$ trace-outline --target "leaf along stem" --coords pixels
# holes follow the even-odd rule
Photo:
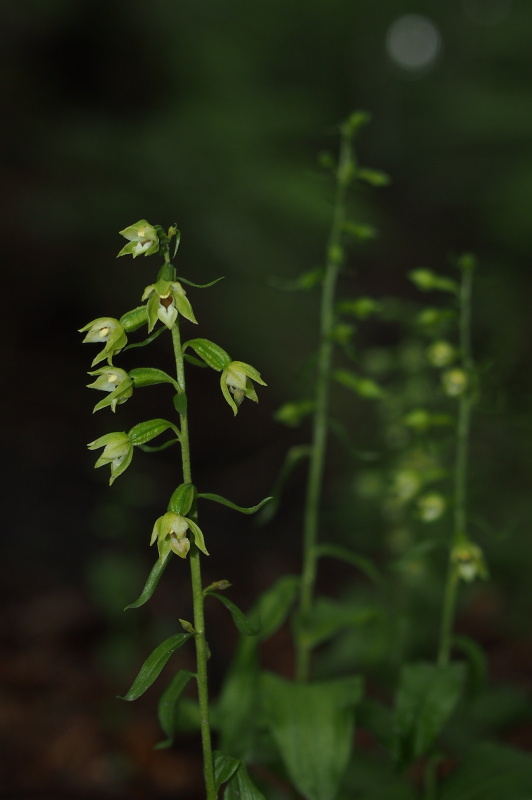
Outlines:
[[[189,556],[193,599],[197,679],[204,775],[206,791],[206,800],[216,800],[217,794],[215,779],[209,713],[207,666],[208,650],[205,636],[204,603],[201,574],[200,551],[192,541]],[[188,422],[188,417],[186,407],[180,415],[181,446],[183,479],[184,483],[192,483]],[[180,389],[184,392],[186,387],[185,380],[184,361],[181,342],[178,317],[171,330],[175,358],[177,379]],[[190,516],[195,520],[197,515],[194,509]]]
[[[342,126],[339,159],[336,175],[337,182],[332,224],[327,247],[325,272],[322,287],[320,315],[320,341],[318,355],[309,473],[303,523],[303,561],[299,605],[299,621],[303,628],[311,613],[316,578],[318,558],[317,546],[319,527],[319,511],[322,493],[324,466],[327,441],[330,373],[333,349],[332,329],[335,321],[334,304],[338,273],[343,260],[343,252],[341,244],[343,226],[346,214],[346,199],[348,187],[355,174],[355,167],[352,141],[353,133],[347,123]],[[310,646],[302,635],[296,633],[296,676],[298,680],[308,680],[310,673]]]

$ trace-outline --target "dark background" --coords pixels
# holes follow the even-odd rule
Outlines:
[[[192,792],[198,770],[196,750],[152,753],[157,737],[153,694],[137,710],[114,701],[152,645],[175,631],[174,619],[189,612],[185,572],[162,589],[152,611],[121,613],[142,584],[154,556],[146,548],[154,519],[162,513],[175,483],[173,450],[136,464],[109,490],[84,443],[139,421],[156,393],[168,404],[163,387],[111,413],[90,414],[96,398],[83,387],[95,348],[81,345],[77,329],[98,316],[118,316],[138,304],[144,286],[153,282],[156,259],[114,259],[123,242],[117,231],[143,217],[166,227],[176,221],[183,234],[177,273],[201,284],[225,276],[212,290],[188,290],[200,325],[183,333],[214,339],[237,359],[255,364],[268,383],[257,408],[246,402],[234,421],[211,373],[191,378],[194,468],[197,485],[250,505],[269,492],[288,446],[306,438],[273,422],[274,409],[299,392],[298,369],[316,345],[317,294],[281,293],[274,279],[292,279],[321,263],[330,215],[332,187],[317,166],[317,153],[335,147],[337,126],[353,109],[366,109],[373,117],[356,142],[362,164],[388,171],[393,184],[380,191],[361,189],[356,212],[380,229],[380,238],[351,257],[345,292],[413,298],[406,272],[421,265],[449,273],[449,255],[472,250],[480,259],[474,299],[475,349],[489,376],[475,435],[478,446],[477,512],[491,523],[487,544],[495,583],[482,623],[499,677],[527,689],[532,658],[528,643],[530,546],[530,279],[532,171],[531,8],[524,0],[454,0],[447,2],[276,0],[255,3],[153,0],[23,0],[2,7],[1,68],[4,288],[1,343],[4,470],[2,574],[2,736],[6,758],[1,779],[6,791],[128,792],[137,797]],[[276,523],[262,530],[225,512],[203,516],[212,554],[205,580],[228,577],[244,607],[277,575],[298,568],[299,507],[305,478],[299,475]],[[406,56],[428,61],[407,67],[393,58],[393,24],[410,14],[420,14],[434,26],[428,38],[406,40]],[[213,685],[229,659],[233,642],[222,611],[212,609]],[[161,348],[157,367],[171,369]],[[431,34],[439,45],[430,59]]]

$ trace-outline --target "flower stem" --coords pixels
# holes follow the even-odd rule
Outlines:
[[[192,541],[189,556],[193,601],[198,695],[200,716],[200,725],[203,755],[204,776],[206,791],[206,800],[216,800],[216,792],[209,714],[207,667],[208,650],[205,637],[204,600],[201,575],[200,552]],[[185,409],[180,415],[181,445],[183,480],[186,484],[192,482],[187,410]],[[177,380],[183,394],[186,387],[184,365],[178,319],[171,328],[176,367]]]
[[[352,145],[353,129],[346,122],[341,129],[340,153],[336,175],[337,182],[332,224],[327,247],[325,272],[322,288],[320,316],[320,342],[318,355],[309,474],[304,512],[303,535],[303,561],[299,602],[299,615],[300,629],[296,636],[296,679],[308,681],[310,674],[310,647],[304,634],[304,629],[311,613],[317,570],[318,555],[317,550],[319,523],[319,511],[322,492],[324,467],[327,439],[330,370],[333,350],[332,330],[335,321],[334,304],[338,273],[343,260],[342,239],[342,230],[345,219],[347,190],[356,172]]]
[[[468,386],[459,399],[456,441],[456,451],[454,481],[454,510],[453,533],[451,542],[448,569],[444,594],[438,656],[437,662],[441,666],[448,665],[450,656],[459,577],[456,565],[452,559],[453,548],[459,545],[466,536],[467,516],[467,476],[471,410],[473,397],[470,385],[474,368],[471,345],[471,301],[473,265],[469,257],[463,257],[461,261],[462,275],[459,293],[459,333],[462,365],[468,377]]]

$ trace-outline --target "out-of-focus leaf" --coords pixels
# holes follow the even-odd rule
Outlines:
[[[195,677],[194,673],[186,670],[179,670],[163,693],[158,704],[158,716],[159,722],[163,731],[166,735],[167,739],[155,746],[158,749],[164,749],[172,745],[176,728],[176,713],[178,704],[182,693],[192,678]]]
[[[250,777],[245,765],[241,763],[228,785],[224,793],[224,800],[266,800],[264,794],[257,789]]]
[[[482,743],[477,745],[468,752],[463,761],[443,784],[439,793],[440,800],[529,800],[532,796],[532,758],[530,754],[500,744]]]
[[[237,759],[226,755],[219,751],[214,751],[214,766],[216,790],[218,792],[223,783],[225,783],[231,779],[239,767],[241,762]]]
[[[317,599],[313,605],[311,617],[299,629],[299,635],[306,645],[311,648],[333,637],[341,630],[366,624],[381,614],[381,610],[371,606],[360,608],[340,603],[334,600],[322,597]]]

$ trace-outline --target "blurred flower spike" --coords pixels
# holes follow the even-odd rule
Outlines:
[[[194,313],[182,285],[178,282],[160,280],[155,284],[147,286],[141,300],[147,300],[148,332],[152,331],[157,321],[159,320],[170,330],[177,319],[178,313],[193,323],[197,323]]]
[[[135,258],[139,255],[149,255],[159,250],[159,240],[155,228],[143,219],[119,232],[123,236],[130,242],[122,248],[117,257],[130,254]]]
[[[190,519],[174,512],[170,511],[157,519],[153,528],[150,545],[157,543],[160,561],[164,563],[170,551],[185,559],[190,549],[190,541],[187,536],[188,530],[192,532],[196,546],[205,554],[209,555],[205,545],[203,535],[198,525]]]
[[[108,366],[89,373],[92,376],[100,376],[92,383],[86,386],[109,393],[107,397],[97,403],[93,410],[94,412],[110,405],[112,411],[115,412],[117,404],[123,403],[133,394],[133,382],[125,370],[111,366]]]
[[[453,547],[451,554],[451,559],[457,571],[458,576],[465,581],[470,582],[477,578],[486,579],[488,576],[488,569],[481,548],[467,540],[462,543]]]
[[[103,452],[95,464],[96,468],[109,464],[111,469],[110,486],[117,477],[125,471],[130,464],[133,456],[133,450],[134,446],[128,434],[124,432],[113,432],[105,435],[87,445],[91,451],[100,447],[105,447]]]
[[[87,334],[82,343],[105,343],[103,350],[93,359],[91,366],[93,366],[107,358],[108,365],[112,365],[112,358],[124,348],[127,343],[127,337],[124,329],[118,320],[111,318],[99,318],[89,323],[78,331],[83,332],[87,331]]]
[[[255,402],[259,401],[252,381],[255,381],[261,385],[267,385],[262,379],[258,371],[250,365],[239,361],[231,361],[227,367],[222,371],[221,380],[221,387],[224,397],[236,416],[239,407],[245,397]]]

